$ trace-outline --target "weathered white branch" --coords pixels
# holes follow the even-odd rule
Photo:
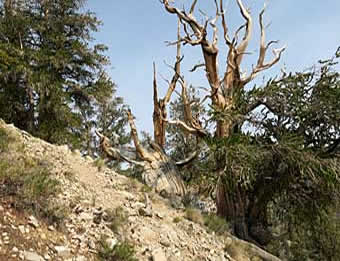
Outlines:
[[[246,31],[244,37],[242,41],[238,46],[236,50],[238,55],[237,60],[237,65],[240,66],[242,59],[243,55],[242,55],[245,51],[248,45],[251,38],[252,28],[253,24],[252,22],[252,18],[249,12],[244,6],[242,1],[241,0],[237,0],[238,5],[240,9],[240,11],[242,15],[246,21]]]
[[[155,160],[153,156],[143,148],[143,147],[140,143],[137,132],[136,128],[132,114],[130,110],[128,110],[127,113],[128,117],[128,121],[131,129],[131,134],[136,150],[137,155],[141,157],[144,160],[150,163],[154,161]]]
[[[175,164],[180,167],[182,167],[190,163],[196,158],[197,158],[197,157],[199,153],[200,152],[196,151],[194,152],[185,159],[177,162]]]
[[[225,12],[223,6],[223,0],[220,0],[220,12],[222,19],[222,25],[224,32],[224,38],[227,45],[230,46],[232,45],[231,41],[228,35],[228,28],[226,22],[225,16],[224,14]]]
[[[254,68],[253,69],[249,76],[242,79],[241,79],[244,85],[248,83],[255,78],[258,73],[271,67],[279,61],[283,52],[286,48],[286,46],[283,47],[279,49],[273,49],[274,58],[270,61],[267,63],[265,63],[265,59],[266,53],[270,46],[273,44],[277,43],[279,41],[271,41],[266,44],[266,39],[265,28],[263,22],[263,16],[266,8],[266,4],[260,13],[259,18],[259,22],[261,31],[260,48],[259,55],[256,67]]]
[[[125,156],[121,153],[119,149],[115,148],[110,146],[110,141],[107,137],[103,135],[97,130],[95,130],[95,132],[98,136],[100,139],[100,144],[101,148],[104,152],[110,159],[117,160],[123,160],[129,163],[144,167],[145,165],[144,163],[133,160]]]

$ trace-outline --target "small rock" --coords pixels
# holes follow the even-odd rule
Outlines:
[[[9,244],[10,238],[7,236],[6,236],[3,238],[4,242],[5,245]]]
[[[95,243],[91,240],[89,240],[88,243],[88,247],[91,249],[95,249],[96,247]]]
[[[130,206],[134,209],[146,208],[144,207],[146,207],[144,203],[138,202],[135,203]]]
[[[78,205],[74,208],[74,212],[77,214],[79,214],[84,211],[82,207],[79,205]]]
[[[170,247],[170,242],[168,240],[164,239],[163,238],[160,242],[160,244],[166,247]]]
[[[102,215],[104,211],[103,211],[102,207],[99,207],[97,208],[93,211],[94,216],[95,215]]]
[[[34,252],[26,252],[25,250],[24,255],[24,259],[28,261],[44,261],[43,257],[41,257],[41,256]]]
[[[70,249],[64,246],[55,246],[54,248],[56,251],[58,256],[63,258],[67,258],[71,257],[71,253]]]
[[[100,224],[102,220],[102,216],[101,215],[97,215],[93,218],[93,222],[96,224]]]
[[[150,208],[140,208],[138,211],[141,216],[151,217],[153,216],[152,212]]]
[[[13,247],[12,251],[15,253],[19,251],[20,250],[16,247]]]
[[[94,218],[93,217],[91,214],[83,212],[83,213],[80,214],[79,217],[80,220],[85,221],[85,222],[90,220]]]
[[[112,238],[108,238],[106,241],[106,243],[110,248],[111,249],[112,249],[116,246],[118,242],[117,239]]]
[[[156,216],[161,219],[163,219],[163,215],[159,214],[161,213],[156,213]]]
[[[0,212],[4,212],[4,209],[1,205],[0,208]]]
[[[26,226],[20,225],[19,224],[19,228],[18,226],[19,231],[23,234],[26,232],[25,227]]]
[[[228,246],[230,246],[233,242],[232,238],[228,237],[227,237],[225,241],[225,245]]]
[[[167,261],[167,259],[165,255],[165,254],[162,249],[158,248],[160,249],[157,249],[153,251],[152,252],[152,260],[155,261]]]
[[[51,225],[49,226],[48,227],[49,232],[50,231],[54,231],[56,229]]]
[[[39,227],[39,223],[37,219],[33,216],[30,216],[28,222],[28,224],[35,228],[38,228]]]

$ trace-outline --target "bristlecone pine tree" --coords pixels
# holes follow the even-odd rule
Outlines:
[[[286,208],[280,214],[283,218],[287,213],[296,220],[313,213],[323,213],[334,201],[339,190],[339,140],[340,134],[339,121],[339,73],[332,73],[332,61],[328,62],[318,71],[293,75],[284,75],[278,80],[272,80],[263,88],[245,88],[259,73],[268,69],[278,63],[285,48],[273,49],[273,59],[266,61],[267,50],[278,41],[266,42],[263,18],[265,7],[259,14],[260,37],[259,52],[257,62],[248,75],[242,74],[241,65],[251,39],[254,23],[253,18],[241,0],[235,0],[245,22],[230,38],[223,0],[215,1],[216,13],[213,19],[206,18],[201,24],[195,16],[197,0],[194,0],[188,12],[176,7],[174,1],[162,0],[162,4],[167,12],[176,16],[179,22],[177,42],[169,43],[177,46],[176,62],[173,68],[174,74],[165,97],[160,99],[157,91],[156,70],[154,74],[154,140],[148,149],[141,146],[131,112],[128,115],[131,133],[136,149],[136,157],[123,159],[144,167],[143,180],[160,191],[184,195],[185,188],[177,167],[192,161],[197,153],[177,165],[164,151],[166,125],[170,124],[182,128],[186,134],[193,135],[205,141],[214,157],[215,165],[213,170],[216,182],[216,202],[218,214],[229,221],[234,232],[238,237],[263,246],[272,241],[273,236],[269,228],[274,214],[278,209],[275,202]],[[205,129],[197,113],[193,112],[187,89],[188,85],[181,73],[181,44],[200,47],[204,62],[193,67],[192,72],[203,66],[209,87],[209,93],[201,102],[210,100],[211,116],[210,120],[215,129]],[[183,119],[168,119],[166,108],[178,82],[181,87],[181,97],[183,109]],[[225,69],[221,75],[218,66],[218,41],[219,29],[218,22],[221,22],[223,41],[228,49],[226,56]],[[105,136],[99,133],[103,149],[113,158],[123,158],[120,151],[110,146]],[[290,230],[296,223],[285,223]]]
[[[211,99],[211,105],[215,112],[216,128],[214,135],[215,140],[224,141],[228,140],[236,134],[241,132],[243,116],[255,109],[249,103],[249,108],[242,103],[246,85],[254,79],[258,73],[271,67],[278,62],[285,47],[274,51],[274,57],[270,62],[265,62],[265,57],[268,49],[275,41],[265,43],[265,27],[263,23],[264,8],[259,15],[259,22],[261,31],[259,58],[249,75],[242,75],[241,63],[247,52],[247,48],[250,41],[253,29],[253,18],[241,0],[237,0],[238,7],[245,22],[235,33],[233,38],[229,38],[227,22],[225,16],[223,1],[215,1],[216,15],[212,20],[207,19],[201,24],[195,17],[195,11],[197,0],[194,0],[188,13],[175,7],[167,0],[162,1],[166,11],[177,16],[183,26],[185,36],[179,38],[177,42],[201,47],[204,63],[195,67],[196,69],[201,66],[205,68],[207,80],[210,86],[210,93],[207,97]],[[219,215],[223,216],[232,221],[235,233],[242,238],[251,240],[250,230],[263,221],[264,209],[250,200],[249,195],[240,182],[235,181],[241,177],[235,176],[234,188],[228,188],[225,181],[225,176],[236,174],[229,167],[228,159],[224,150],[216,151],[217,170],[216,174],[219,178],[216,201]],[[192,115],[190,106],[185,106],[185,98],[183,98],[186,113],[185,121],[172,121],[171,123],[181,126],[191,134],[208,139],[210,135]],[[229,48],[226,64],[226,68],[221,78],[218,69],[218,21],[221,21],[225,45]],[[186,96],[186,83],[181,80],[182,90],[182,97]],[[212,27],[212,39],[208,40],[208,26]],[[243,37],[238,36],[244,30]]]
[[[181,75],[178,80],[182,87],[182,96],[185,120],[167,120],[167,122],[181,127],[187,132],[204,139],[215,156],[215,173],[217,180],[216,202],[218,214],[229,221],[235,234],[239,237],[261,245],[267,245],[273,238],[269,229],[272,206],[279,198],[288,204],[290,213],[322,213],[329,205],[324,202],[332,204],[339,187],[339,155],[338,151],[340,133],[339,122],[339,74],[331,71],[333,59],[321,67],[319,76],[316,71],[304,74],[284,75],[281,80],[270,81],[265,88],[244,89],[259,73],[275,65],[280,59],[285,48],[273,49],[274,57],[266,63],[265,57],[270,46],[278,42],[272,41],[266,43],[263,19],[265,8],[259,13],[260,41],[258,60],[248,75],[242,74],[241,63],[246,54],[253,29],[253,18],[241,0],[235,0],[246,23],[237,30],[232,38],[229,37],[228,24],[225,16],[223,1],[214,1],[217,15],[212,19],[206,18],[205,23],[199,23],[195,16],[197,0],[193,1],[189,12],[175,7],[170,1],[162,0],[163,6],[168,13],[176,15],[183,27],[184,37],[180,37],[173,44],[181,43],[201,47],[204,63],[194,66],[193,70],[203,66],[211,92],[203,99],[210,99],[212,111],[211,121],[215,122],[216,129],[210,134],[193,115],[191,106],[187,101],[187,84]],[[221,21],[223,39],[228,48],[225,70],[221,77],[218,69],[218,21]],[[247,125],[259,131],[251,133],[243,127]],[[212,40],[208,39],[208,27],[212,28]],[[179,70],[175,70],[176,75],[180,75]],[[242,29],[245,33],[240,37]]]
[[[95,119],[98,114],[98,107],[99,97],[111,97],[114,87],[110,79],[103,73],[104,68],[108,63],[108,59],[102,54],[107,48],[102,44],[91,45],[91,33],[97,30],[100,22],[93,13],[81,11],[85,1],[75,0],[2,0],[0,6],[0,117],[22,129],[53,143],[63,144],[67,143],[73,147],[88,150],[89,142],[84,141],[91,129],[86,119]]]

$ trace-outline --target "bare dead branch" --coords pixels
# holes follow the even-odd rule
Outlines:
[[[230,39],[228,35],[228,28],[226,22],[224,13],[225,13],[223,6],[223,0],[220,0],[220,13],[222,17],[222,25],[224,32],[224,38],[227,45],[230,46],[232,45]]]
[[[182,121],[178,120],[167,120],[166,119],[167,123],[181,127],[182,129],[190,134],[200,137],[204,137],[208,135],[206,131],[202,129],[196,129],[187,125],[187,124]]]
[[[191,126],[192,124],[193,118],[190,103],[188,98],[187,91],[186,82],[182,82],[184,83],[181,83],[182,89],[182,94],[181,94],[183,106],[184,108],[184,116],[185,122],[190,123]]]
[[[170,85],[170,81],[162,74],[159,74],[162,79],[169,85]]]
[[[154,61],[153,63],[153,92],[154,90],[153,97],[154,105],[155,107],[158,103],[158,93],[157,86],[156,71],[156,66]]]
[[[179,9],[169,5],[169,0],[162,0],[163,5],[164,3],[165,8],[169,13],[176,14],[180,20],[184,21],[189,24],[191,28],[198,39],[200,39],[202,34],[203,29],[204,29],[202,25],[199,24],[191,12],[188,16],[184,11],[180,11]],[[195,7],[197,0],[195,0],[192,6],[191,5],[191,9],[192,11]]]
[[[143,147],[140,143],[138,136],[137,130],[135,125],[133,116],[130,110],[127,111],[128,120],[131,130],[131,136],[133,140],[136,150],[137,155],[143,159],[144,160],[150,163],[155,160],[153,156],[143,148]]]
[[[177,51],[176,60],[174,68],[175,72],[173,77],[172,79],[166,95],[164,98],[164,103],[167,104],[170,100],[171,96],[173,92],[176,87],[176,84],[180,76],[180,64],[184,57],[182,56],[181,58],[181,46],[179,41],[177,44]],[[180,21],[178,21],[177,34],[177,38],[180,39]]]
[[[100,139],[100,147],[109,158],[115,160],[123,160],[129,163],[144,167],[145,165],[144,163],[133,160],[125,156],[121,153],[119,149],[115,148],[110,146],[110,141],[107,137],[103,135],[97,130],[95,130],[95,132]]]
[[[197,1],[198,0],[194,0],[191,6],[190,10],[189,15],[192,15],[194,11]]]
[[[218,7],[217,0],[215,0],[216,11],[216,15],[215,18],[210,21],[210,24],[213,29],[213,34],[212,45],[216,47],[218,43],[218,29],[216,25],[217,20],[220,15]]]
[[[183,25],[186,36],[180,40],[191,45],[201,45],[205,62],[206,67],[207,77],[211,86],[215,89],[219,87],[218,68],[216,59],[218,51],[217,44],[217,28],[214,20],[210,21],[214,31],[213,36],[213,42],[211,43],[206,39],[207,33],[207,27],[209,23],[209,19],[206,19],[204,25],[199,24],[193,14],[193,13],[186,14],[185,11],[181,11],[174,7],[169,4],[169,0],[162,0],[162,2],[168,12],[177,15]],[[192,30],[195,37],[194,40],[191,35],[188,31],[186,25]],[[197,1],[195,0],[192,5],[191,11],[194,9]],[[219,15],[218,9],[217,11],[216,20]]]
[[[252,19],[249,12],[244,6],[242,0],[237,0],[238,5],[241,13],[243,17],[246,21],[246,26],[245,24],[246,30],[244,37],[242,41],[238,46],[236,50],[238,55],[237,60],[237,65],[240,66],[242,59],[243,55],[241,54],[244,53],[248,45],[251,38],[252,29],[253,23],[252,24]]]
[[[259,55],[256,67],[254,68],[253,69],[249,76],[243,79],[242,80],[242,81],[244,85],[250,82],[258,73],[271,67],[279,61],[281,57],[281,55],[286,48],[285,46],[279,49],[273,49],[274,58],[270,61],[267,63],[265,63],[265,59],[266,53],[269,48],[272,44],[275,44],[279,41],[271,41],[266,44],[265,41],[266,41],[265,28],[263,22],[263,16],[266,8],[266,4],[259,15],[259,22],[261,31],[260,48]]]
[[[194,65],[192,69],[188,71],[193,72],[197,70],[197,69],[201,67],[205,67],[205,63],[202,63]]]
[[[200,152],[196,151],[194,152],[185,159],[177,162],[175,163],[178,167],[182,167],[190,163],[195,159],[196,159],[199,153]]]

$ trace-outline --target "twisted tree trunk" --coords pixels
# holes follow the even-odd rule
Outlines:
[[[238,6],[245,23],[235,33],[233,38],[229,38],[227,22],[224,15],[223,0],[214,1],[216,8],[216,16],[212,19],[206,18],[205,22],[200,24],[194,15],[197,0],[193,0],[189,13],[171,4],[169,0],[161,0],[168,13],[176,15],[183,25],[184,36],[176,41],[193,46],[200,45],[203,54],[206,77],[210,86],[210,94],[206,96],[211,99],[211,104],[217,116],[216,120],[215,139],[220,140],[228,140],[236,131],[240,131],[241,121],[233,116],[236,114],[244,116],[251,111],[242,111],[239,107],[241,103],[241,94],[246,84],[253,80],[258,73],[269,68],[278,62],[285,47],[273,51],[274,57],[271,61],[265,62],[266,52],[275,41],[265,42],[265,32],[263,22],[264,7],[259,16],[259,23],[261,32],[259,54],[257,62],[249,75],[243,76],[241,68],[241,63],[250,41],[253,28],[253,20],[248,10],[243,4],[242,0],[236,0]],[[226,169],[227,160],[220,155],[216,157],[217,167],[216,174],[218,178],[216,201],[218,214],[231,222],[235,232],[239,237],[260,244],[268,243],[266,212],[267,203],[260,193],[246,190],[237,180],[235,173],[229,173]],[[226,62],[226,69],[221,79],[218,71],[218,29],[216,22],[220,18],[225,43],[229,49]],[[192,134],[201,137],[208,136],[207,132],[192,118],[191,114],[187,112],[185,122],[175,121],[170,122],[176,124]],[[207,39],[208,35],[207,31],[210,24],[212,31],[212,40]],[[182,92],[183,106],[190,112],[190,106],[186,106],[184,96]],[[234,180],[234,185],[229,187],[227,180]],[[186,88],[184,81],[181,81],[183,90]],[[243,38],[238,36],[244,30]],[[199,64],[193,68],[199,68]],[[257,106],[249,106],[253,109]]]

